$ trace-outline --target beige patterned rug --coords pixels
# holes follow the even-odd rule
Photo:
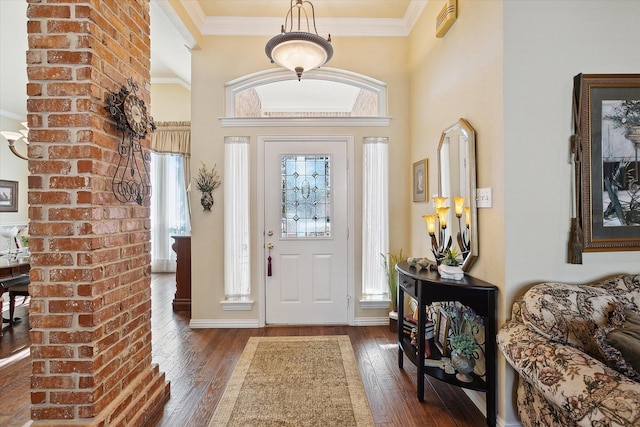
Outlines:
[[[310,337],[253,337],[249,339],[210,423],[209,427],[233,426],[375,426],[348,336],[314,336]]]

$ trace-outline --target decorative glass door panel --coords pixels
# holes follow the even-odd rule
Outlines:
[[[304,238],[331,237],[331,158],[327,155],[281,155],[281,166],[282,193],[281,202],[281,237],[286,238]]]

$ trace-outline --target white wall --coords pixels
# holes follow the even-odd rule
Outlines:
[[[430,160],[430,193],[437,192],[437,168],[435,158],[440,131],[461,117],[468,119],[477,131],[478,187],[493,187],[493,208],[479,210],[479,257],[470,274],[499,286],[499,326],[509,317],[513,300],[533,284],[543,281],[589,282],[615,273],[640,273],[640,252],[584,253],[582,265],[566,264],[571,208],[571,169],[569,161],[569,139],[572,133],[571,96],[574,75],[581,73],[640,73],[640,1],[574,1],[568,2],[537,0],[509,1],[487,0],[483,1],[459,0],[459,18],[442,40],[434,38],[435,18],[443,4],[430,1],[411,35],[411,162],[427,156]],[[506,425],[516,425],[514,372],[501,355],[498,361],[498,415]],[[433,208],[428,204],[413,204],[411,212],[413,254],[427,253],[428,243],[422,213]]]
[[[18,193],[18,212],[0,212],[0,225],[23,225],[28,223],[28,200],[27,196],[28,192],[28,162],[15,156],[10,150],[7,142],[4,137],[0,136],[0,180],[18,181],[19,190]],[[0,130],[18,131],[23,128],[18,120],[11,119],[0,115]],[[27,155],[27,148],[23,141],[20,141],[15,144],[17,150],[23,155]]]
[[[157,84],[153,83],[151,86],[151,95],[150,112],[155,122],[168,121],[191,121],[191,91],[178,84]]]
[[[251,138],[250,158],[252,172],[257,169],[257,135],[344,134],[354,135],[356,159],[351,166],[355,171],[355,208],[356,230],[349,235],[354,239],[357,255],[361,239],[360,219],[361,215],[361,143],[364,136],[388,136],[390,143],[390,183],[391,249],[397,252],[408,243],[408,229],[406,208],[410,195],[408,181],[410,166],[408,159],[408,105],[407,44],[405,38],[333,38],[335,54],[328,66],[351,71],[369,76],[387,83],[389,92],[388,111],[392,118],[390,127],[364,128],[325,127],[321,128],[223,128],[219,120],[225,113],[225,83],[239,77],[274,67],[264,54],[265,37],[206,37],[201,44],[201,49],[192,51],[192,164],[197,165],[202,161],[209,167],[217,164],[220,175],[224,177],[224,136],[247,136]],[[224,298],[223,273],[223,223],[225,182],[214,193],[215,203],[211,212],[203,212],[200,206],[198,192],[192,192],[192,322],[250,322],[259,320],[258,305],[258,287],[261,273],[256,262],[252,262],[252,298],[257,302],[252,312],[223,311],[220,303]],[[254,172],[250,179],[253,186],[251,191],[252,261],[262,255],[262,230],[257,229],[256,185],[259,179]],[[355,318],[372,317],[386,319],[388,310],[358,310]],[[354,261],[356,301],[360,298],[360,260]]]
[[[568,235],[572,215],[571,190],[571,169],[569,161],[569,139],[573,132],[571,99],[574,75],[581,73],[640,73],[640,2],[623,0],[594,1],[588,0],[567,2],[531,0],[504,2],[504,8],[505,214],[505,305],[509,308],[514,298],[532,284],[543,281],[559,281],[571,283],[587,282],[618,273],[640,273],[640,252],[618,252],[584,253],[582,266],[566,263]],[[507,382],[504,392],[508,401],[515,398],[515,386]],[[507,407],[507,420],[514,419]]]

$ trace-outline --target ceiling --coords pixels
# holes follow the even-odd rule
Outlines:
[[[277,34],[289,9],[289,0],[151,0],[151,83],[175,83],[191,88],[190,50],[198,48],[198,40],[207,35],[252,35],[265,36],[265,44],[268,38]],[[428,0],[313,0],[319,35],[331,34],[332,38],[356,36],[407,36]],[[23,0],[0,0],[0,114],[18,120],[26,119],[26,68],[24,64],[27,47],[26,12],[27,3]]]

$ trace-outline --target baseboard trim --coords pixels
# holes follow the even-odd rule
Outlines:
[[[354,319],[354,326],[383,326],[389,324],[389,319],[388,315],[383,317],[360,317]]]
[[[189,324],[190,328],[195,329],[202,329],[225,328],[257,328],[262,327],[257,319],[248,319],[244,320],[234,319],[191,319]]]

